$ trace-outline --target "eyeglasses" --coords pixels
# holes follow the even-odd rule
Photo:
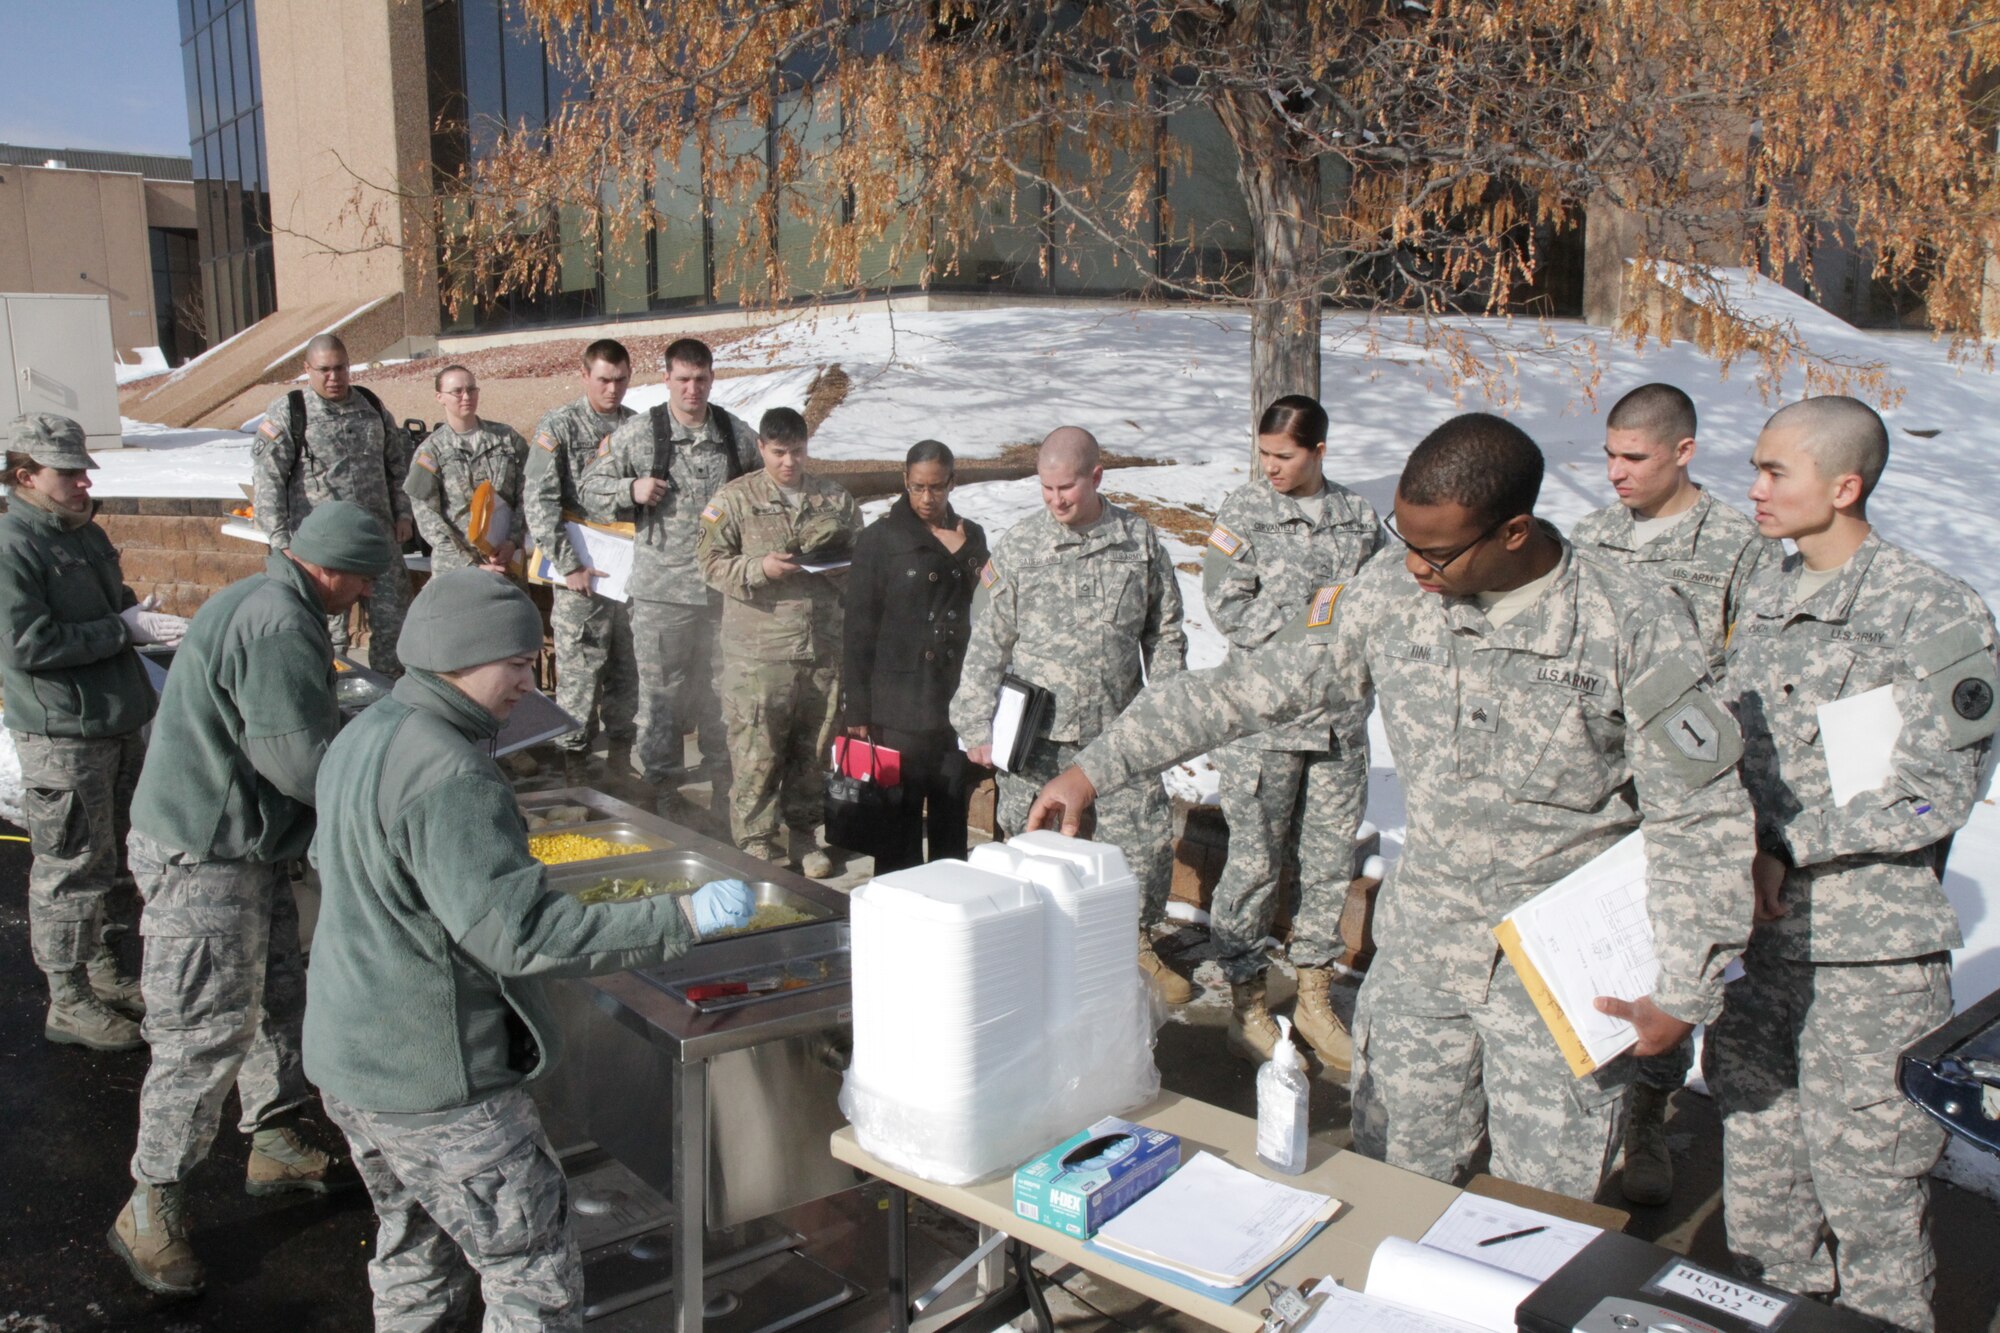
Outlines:
[[[479,392],[477,386],[465,386],[439,391],[445,396],[473,396]]]
[[[1489,526],[1471,541],[1455,549],[1441,559],[1436,558],[1411,544],[1396,527],[1392,515],[1383,518],[1383,525],[1390,534],[1436,573],[1443,574],[1450,565],[1492,536],[1509,520],[1502,519]]]
[[[943,484],[937,485],[906,483],[906,490],[913,495],[947,495],[952,488],[952,483],[948,482]]]

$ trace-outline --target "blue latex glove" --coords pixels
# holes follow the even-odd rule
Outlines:
[[[755,909],[754,897],[748,885],[740,879],[725,879],[707,883],[689,897],[690,916],[698,933],[705,937],[722,930],[739,928],[748,924]]]

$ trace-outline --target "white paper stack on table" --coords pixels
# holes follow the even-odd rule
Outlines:
[[[1173,1175],[1099,1229],[1092,1243],[1102,1250],[1224,1290],[1244,1286],[1300,1244],[1314,1229],[1332,1218],[1342,1205],[1338,1199],[1278,1182],[1230,1164],[1205,1151],[1184,1164]]]
[[[958,1184],[1014,1164],[1043,1147],[1039,1126],[1022,1127],[1024,1098],[1038,1083],[1044,1013],[1038,959],[1045,946],[1040,898],[1029,884],[956,862],[936,862],[878,877],[852,895],[850,903],[853,1019],[856,1036],[849,1091],[862,1090],[866,1109],[847,1111],[870,1152],[927,1178]]]
[[[1372,1258],[1364,1292],[1342,1288],[1328,1279],[1310,1293],[1327,1295],[1327,1302],[1305,1328],[1324,1333],[1516,1333],[1516,1309],[1523,1299],[1599,1234],[1598,1228],[1507,1202],[1467,1193],[1460,1195],[1418,1243],[1393,1237],[1384,1240]]]

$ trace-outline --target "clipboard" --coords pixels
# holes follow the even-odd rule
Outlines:
[[[1053,711],[1054,697],[1050,690],[1006,672],[998,688],[992,726],[992,755],[996,769],[1010,773],[1018,772],[1024,763],[1036,738],[1046,731]]]
[[[1500,947],[1515,970],[1527,994],[1561,1051],[1574,1077],[1581,1078],[1595,1071],[1599,1067],[1588,1053],[1563,1009],[1530,959],[1514,921],[1504,919],[1492,929]]]

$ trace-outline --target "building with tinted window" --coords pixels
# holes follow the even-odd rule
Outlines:
[[[210,338],[217,343],[235,335],[277,309],[277,300],[262,109],[256,7],[252,0],[178,0],[190,144],[199,232],[198,259],[202,298]]]

